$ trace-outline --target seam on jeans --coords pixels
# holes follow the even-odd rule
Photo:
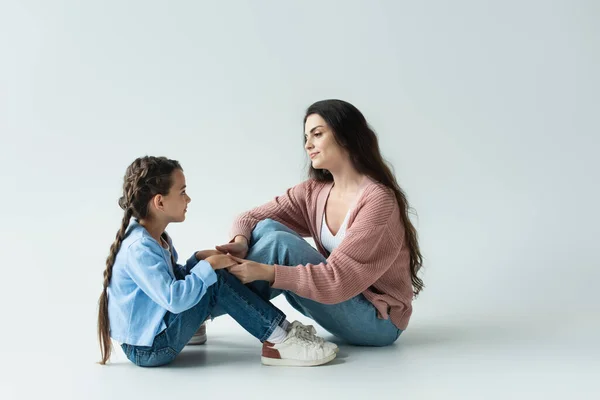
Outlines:
[[[231,287],[226,280],[223,280],[223,284],[227,285],[231,290],[232,294],[233,294],[242,302],[243,302],[258,313],[262,318],[263,320],[268,322],[269,318],[258,309],[255,307],[244,298],[239,295],[236,290]],[[272,325],[267,331],[268,335],[262,337],[261,342],[268,338],[285,316],[279,314]]]
[[[268,321],[268,319],[261,311],[257,309],[250,303],[244,298],[239,295],[237,291],[232,288],[224,278],[223,283],[223,284],[227,285],[230,289],[231,293],[236,296],[236,298],[247,305],[251,308],[255,310],[264,320]]]
[[[153,357],[158,358],[161,356],[161,353],[165,353],[173,359],[178,355],[178,352],[170,346],[166,346],[160,349],[152,350],[142,350],[136,349],[136,364],[141,367],[141,359],[143,358],[147,360]],[[158,365],[164,365],[163,363]],[[148,366],[147,364],[143,366]],[[169,361],[170,362],[173,360]]]

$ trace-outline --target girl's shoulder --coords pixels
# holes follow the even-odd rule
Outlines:
[[[136,252],[149,252],[154,253],[162,251],[162,246],[147,232],[145,228],[138,224],[132,224],[128,230],[121,246],[121,250],[127,252],[135,251]]]

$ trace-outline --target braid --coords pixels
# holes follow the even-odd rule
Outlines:
[[[127,208],[121,223],[121,227],[117,233],[114,241],[111,246],[109,255],[106,261],[106,267],[104,274],[103,290],[100,297],[99,302],[98,335],[100,344],[102,360],[99,363],[104,365],[110,357],[112,349],[112,343],[110,337],[110,323],[108,315],[108,296],[107,289],[112,276],[112,271],[116,256],[120,248],[122,242],[132,214],[132,210]]]

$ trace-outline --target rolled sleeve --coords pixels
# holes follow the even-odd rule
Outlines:
[[[189,274],[192,269],[199,261],[196,257],[196,252],[194,252],[191,256],[186,262],[185,267],[185,272]]]
[[[206,287],[213,285],[217,280],[217,276],[210,263],[204,260],[200,260],[202,261],[197,261],[196,265],[189,271],[194,274],[200,278],[204,283]]]

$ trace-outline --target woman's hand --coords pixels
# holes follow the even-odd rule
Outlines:
[[[227,253],[235,257],[242,258],[246,257],[248,253],[248,240],[243,236],[239,235],[234,238],[234,242],[218,246],[215,247],[217,251],[227,254]]]
[[[274,281],[274,274],[275,270],[273,265],[263,264],[248,260],[241,259],[236,257],[232,257],[238,264],[228,268],[229,272],[237,277],[244,284],[260,280],[268,281],[271,285]]]
[[[209,262],[214,270],[216,270],[231,267],[237,265],[237,261],[230,256],[222,254],[212,255],[206,258],[205,261]]]

